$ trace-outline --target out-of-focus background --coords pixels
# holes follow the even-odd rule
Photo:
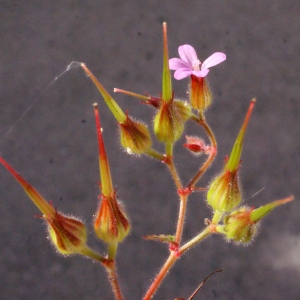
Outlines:
[[[183,256],[170,273],[156,295],[155,299],[187,298],[201,281],[211,272],[222,267],[224,272],[213,277],[204,287],[196,299],[263,299],[267,300],[300,299],[300,239],[299,168],[300,58],[300,2],[296,0],[235,1],[231,0],[187,1],[135,1],[131,0],[91,1],[0,1],[0,151],[2,156],[61,211],[81,217],[89,226],[89,244],[104,253],[104,245],[95,239],[92,229],[92,219],[98,204],[99,187],[98,154],[92,104],[99,102],[105,141],[112,169],[114,184],[131,220],[132,232],[119,248],[118,261],[121,286],[126,299],[140,299],[168,254],[167,246],[141,239],[146,234],[174,234],[178,203],[173,183],[164,165],[146,157],[133,157],[123,152],[119,144],[116,122],[93,85],[80,68],[72,69],[47,88],[50,82],[67,68],[71,61],[85,62],[110,93],[116,87],[140,93],[159,95],[161,87],[162,47],[162,22],[167,21],[170,57],[178,57],[177,47],[186,43],[193,45],[202,61],[214,52],[221,51],[227,53],[227,60],[212,69],[208,76],[213,95],[213,103],[206,116],[217,137],[219,149],[218,158],[200,183],[204,187],[222,169],[224,157],[230,152],[252,97],[258,100],[247,132],[242,159],[241,177],[245,202],[248,206],[256,206],[294,194],[297,200],[274,211],[265,219],[255,240],[250,246],[244,247],[225,242],[221,236],[213,236]],[[42,221],[34,216],[39,213],[9,173],[1,166],[0,179],[0,283],[1,299],[113,299],[104,269],[96,263],[78,256],[63,258],[49,244]],[[185,241],[201,230],[204,218],[212,216],[205,202],[205,194],[197,193],[190,198],[184,234]],[[186,184],[204,160],[192,156],[182,147],[183,138],[177,144],[175,159],[183,180]],[[114,95],[119,104],[133,116],[151,124],[155,110],[121,94]],[[185,99],[188,80],[173,83],[177,97]],[[204,132],[193,125],[187,125],[188,134],[204,136]],[[9,134],[5,135],[35,100],[34,105]]]

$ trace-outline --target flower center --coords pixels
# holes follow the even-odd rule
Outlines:
[[[193,61],[192,66],[194,71],[200,71],[199,65],[200,67],[201,62],[197,59],[198,60]]]

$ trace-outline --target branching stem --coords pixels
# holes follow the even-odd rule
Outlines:
[[[205,228],[205,229],[192,239],[181,247],[180,247],[179,251],[180,255],[184,253],[195,245],[202,241],[204,239],[211,234],[216,232],[215,230],[215,226],[212,224],[211,224]]]
[[[166,156],[165,161],[170,171],[176,185],[180,198],[180,206],[175,237],[175,242],[179,248],[177,251],[171,251],[170,255],[163,266],[145,295],[143,300],[151,299],[154,294],[165,277],[172,266],[181,254],[185,252],[211,234],[215,232],[215,224],[210,224],[200,233],[181,247],[180,246],[186,212],[187,201],[190,193],[195,189],[195,185],[213,161],[217,152],[217,143],[214,135],[210,127],[206,122],[203,112],[199,111],[199,117],[194,116],[191,118],[202,126],[206,132],[210,140],[212,150],[208,158],[184,190],[181,181],[174,164],[172,155],[173,145],[166,144]],[[151,153],[153,157],[159,158]]]
[[[183,195],[180,195],[180,207],[179,211],[177,224],[175,238],[175,242],[179,245],[180,245],[182,233],[183,231],[184,222],[186,213],[186,209],[188,196],[187,194]]]
[[[193,190],[195,185],[199,179],[200,179],[203,174],[211,164],[213,161],[217,153],[217,143],[214,135],[210,127],[207,123],[203,114],[203,112],[199,112],[199,119],[192,118],[195,120],[204,128],[210,140],[212,150],[209,156],[205,162],[187,186],[189,188]]]

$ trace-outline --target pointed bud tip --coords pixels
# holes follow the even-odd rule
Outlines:
[[[291,196],[290,196],[286,198],[274,201],[270,203],[264,205],[252,211],[250,217],[251,221],[256,223],[260,221],[261,220],[273,210],[277,207],[281,205],[285,204],[294,200],[294,198],[292,194]]]

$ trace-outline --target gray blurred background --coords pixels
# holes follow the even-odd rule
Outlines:
[[[274,210],[264,221],[254,242],[248,247],[238,247],[219,236],[212,236],[183,256],[170,273],[156,295],[156,299],[187,298],[201,281],[211,272],[223,266],[224,272],[213,277],[194,299],[300,299],[300,270],[299,137],[300,1],[293,0],[236,1],[232,0],[172,1],[153,0],[149,1],[117,0],[103,1],[0,1],[0,150],[3,157],[61,211],[81,217],[90,226],[89,245],[103,253],[104,245],[95,239],[92,229],[92,219],[98,205],[99,179],[97,145],[92,104],[98,101],[114,183],[131,219],[132,230],[130,235],[119,248],[118,262],[121,285],[126,299],[140,299],[168,254],[167,246],[155,242],[145,241],[140,237],[149,234],[174,234],[178,203],[173,183],[164,165],[146,157],[132,157],[123,152],[119,144],[116,123],[96,89],[80,68],[67,72],[47,89],[48,84],[65,69],[71,61],[85,62],[108,90],[112,92],[114,87],[158,95],[161,89],[162,45],[162,22],[167,21],[170,57],[178,57],[177,46],[187,43],[193,45],[202,61],[215,51],[227,53],[227,61],[212,69],[208,77],[215,102],[206,114],[218,140],[219,154],[214,164],[203,178],[200,185],[205,187],[222,166],[225,155],[229,154],[252,97],[258,99],[246,136],[241,173],[245,203],[256,206],[294,194],[297,201]],[[0,243],[0,299],[113,299],[104,269],[100,265],[78,256],[63,258],[49,244],[42,221],[34,216],[39,213],[9,173],[1,166]],[[198,193],[190,198],[184,235],[184,241],[192,237],[203,228],[203,219],[212,215],[204,200],[204,194]],[[191,156],[182,146],[184,138],[177,143],[175,157],[182,179],[186,184],[204,160]],[[138,100],[121,95],[114,95],[118,103],[132,115],[151,124],[155,109],[139,104]],[[185,99],[188,80],[173,83],[177,97]],[[201,129],[189,124],[186,129],[189,134],[205,136]],[[37,100],[35,104],[9,134],[5,135],[32,103]]]

